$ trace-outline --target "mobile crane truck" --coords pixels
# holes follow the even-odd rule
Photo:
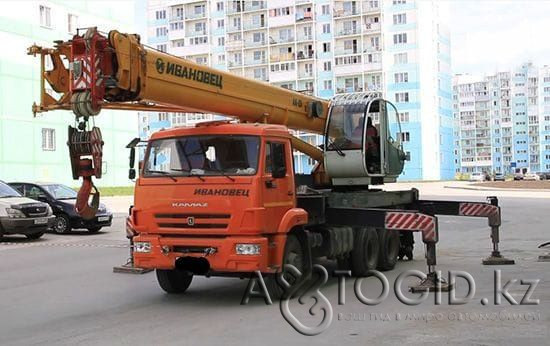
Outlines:
[[[89,27],[83,34],[79,31],[69,42],[56,41],[55,48],[29,47],[28,54],[41,56],[41,101],[33,106],[34,113],[58,110],[72,110],[76,116],[76,128],[69,126],[69,146],[73,177],[84,179],[75,208],[84,216],[92,219],[100,200],[91,178],[101,176],[102,139],[100,130],[89,121],[103,109],[217,113],[236,119],[240,122],[220,121],[200,123],[193,127],[178,127],[155,132],[149,140],[135,185],[134,203],[127,221],[127,231],[133,235],[133,260],[136,267],[155,269],[160,286],[168,293],[182,293],[188,288],[194,275],[244,277],[258,271],[272,277],[290,263],[310,276],[313,258],[324,257],[338,260],[340,268],[351,270],[354,276],[365,276],[373,269],[392,270],[400,256],[412,257],[412,232],[421,232],[425,244],[428,273],[414,290],[430,290],[447,285],[436,276],[436,244],[438,240],[438,214],[488,218],[493,246],[491,256],[482,262],[486,264],[509,264],[514,262],[501,256],[498,248],[501,217],[497,199],[491,196],[487,203],[421,200],[417,190],[387,191],[371,187],[397,181],[407,158],[399,138],[393,139],[391,134],[401,131],[396,107],[376,93],[352,93],[325,100],[204,66],[142,45],[139,36],[112,31],[106,34]],[[297,175],[293,168],[293,150],[301,151],[318,162],[310,175]],[[288,129],[324,135],[322,150],[293,136]],[[55,98],[46,91],[46,82],[61,97]],[[45,59],[51,59],[53,68],[45,71]],[[132,161],[129,178],[136,177]],[[132,147],[131,162],[136,155]]]

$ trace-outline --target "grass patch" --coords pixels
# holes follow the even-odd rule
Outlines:
[[[130,196],[134,194],[134,186],[116,186],[112,187],[98,187],[99,190],[102,197],[109,196]],[[79,188],[80,187],[75,187],[77,188],[72,188],[78,192]]]

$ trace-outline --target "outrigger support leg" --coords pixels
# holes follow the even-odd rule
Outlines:
[[[511,265],[516,264],[514,260],[506,258],[502,256],[499,250],[499,230],[501,223],[500,213],[500,209],[498,206],[498,201],[497,197],[487,197],[489,204],[498,208],[498,213],[489,216],[489,224],[491,228],[491,237],[493,249],[490,256],[482,260],[482,264],[487,265]]]
[[[421,280],[419,284],[409,286],[409,290],[414,293],[425,292],[448,292],[452,287],[452,285],[446,282],[444,278],[440,277],[437,271],[435,271],[436,259],[436,242],[425,242],[426,250],[426,256],[428,271],[426,278]]]

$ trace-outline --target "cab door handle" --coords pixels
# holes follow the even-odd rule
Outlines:
[[[268,188],[277,188],[277,186],[273,180],[267,180],[269,181],[265,181],[265,186]]]

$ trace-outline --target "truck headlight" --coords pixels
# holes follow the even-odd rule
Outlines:
[[[134,252],[145,253],[150,253],[151,251],[151,243],[149,242],[135,242],[134,245]]]
[[[260,245],[256,244],[236,244],[235,250],[238,255],[259,255],[260,253]]]
[[[24,218],[26,217],[24,213],[21,210],[12,208],[6,208],[6,212],[9,218]]]

